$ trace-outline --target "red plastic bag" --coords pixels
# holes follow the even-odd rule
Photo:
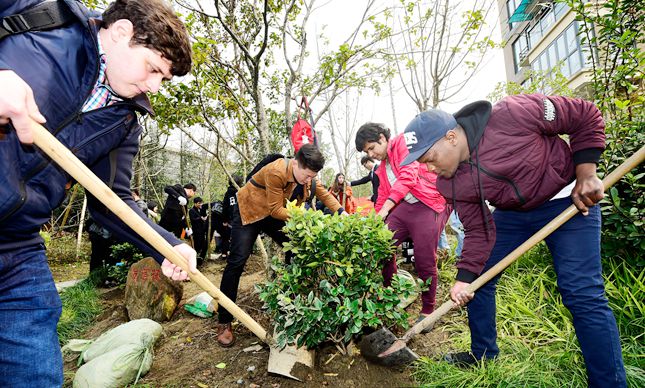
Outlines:
[[[296,154],[303,144],[312,144],[317,145],[317,140],[315,132],[313,128],[307,119],[300,116],[300,109],[302,108],[305,112],[305,118],[308,112],[311,117],[311,112],[306,97],[303,96],[300,104],[298,108],[298,118],[291,131],[290,136],[290,140]]]

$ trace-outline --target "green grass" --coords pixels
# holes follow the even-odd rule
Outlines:
[[[63,307],[62,313],[57,327],[60,343],[65,344],[70,339],[75,338],[79,335],[92,324],[94,319],[100,314],[102,310],[97,289],[92,281],[87,279],[79,283],[62,291],[61,296]]]
[[[462,370],[441,361],[423,358],[414,365],[414,377],[420,386],[429,387],[586,387],[586,371],[569,312],[563,305],[556,286],[556,279],[549,253],[543,244],[532,250],[506,270],[497,287],[497,322],[500,357],[493,362],[483,363],[477,368]],[[606,260],[604,270],[607,296],[617,320],[629,386],[645,386],[645,322],[643,315],[645,308],[645,274],[642,268],[630,267],[626,262],[614,262]],[[440,344],[440,353],[468,350],[470,342],[466,315],[463,311],[457,319],[452,320],[441,328],[450,334],[448,343]],[[454,279],[454,262],[445,262],[440,269],[441,282],[448,287]]]

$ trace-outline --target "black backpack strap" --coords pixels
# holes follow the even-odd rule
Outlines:
[[[52,29],[60,27],[77,20],[75,16],[62,0],[55,1],[46,1],[28,9],[19,14],[10,15],[0,18],[0,40],[7,36],[32,31],[40,31]]]

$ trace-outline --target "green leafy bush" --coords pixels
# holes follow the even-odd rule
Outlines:
[[[274,321],[277,342],[281,346],[295,343],[299,346],[315,347],[325,341],[333,341],[341,351],[345,351],[347,344],[365,328],[395,325],[407,326],[407,313],[397,306],[402,298],[407,298],[414,290],[414,285],[400,280],[395,276],[390,287],[384,287],[381,271],[384,263],[393,255],[392,232],[387,229],[382,219],[373,213],[366,217],[355,215],[346,217],[337,215],[327,216],[319,211],[308,211],[289,203],[290,218],[283,229],[291,240],[283,246],[294,255],[291,264],[284,265],[274,261],[275,279],[259,286],[261,299],[266,303]]]
[[[641,254],[645,248],[645,182],[643,178],[645,174],[645,166],[641,164],[627,174],[608,191],[601,205],[603,219],[602,242],[603,255],[606,257],[627,259],[640,268],[645,266],[645,257]],[[599,168],[603,176],[611,172],[641,147],[645,145],[645,123],[631,123],[611,121],[607,123],[607,147]]]
[[[581,0],[565,0],[575,12],[580,30],[581,43],[594,48],[594,54],[588,58],[591,68],[593,98],[606,120],[607,147],[599,168],[600,174],[608,174],[645,144],[645,50],[645,35],[641,32],[645,21],[645,11],[640,0],[608,0],[589,6],[589,2]],[[645,169],[642,165],[628,174],[611,189],[602,205],[603,221],[603,253],[605,257],[627,260],[642,268],[645,264],[642,254],[645,244],[644,234],[645,210],[644,185],[641,178],[645,175]]]
[[[144,258],[143,253],[130,243],[121,243],[123,244],[118,244],[111,247],[111,256],[116,262],[116,264],[108,267],[107,271],[107,275],[109,279],[114,281],[118,284],[125,284],[130,266]]]

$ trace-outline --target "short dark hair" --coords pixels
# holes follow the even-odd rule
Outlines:
[[[197,187],[192,183],[188,183],[183,186],[184,189],[189,189],[195,191],[197,191]]]
[[[302,168],[306,168],[312,171],[317,172],[323,169],[325,161],[324,157],[318,148],[318,147],[312,144],[304,144],[298,151],[295,156],[295,158],[298,162],[298,163]]]
[[[164,0],[116,0],[109,5],[102,15],[103,27],[107,28],[117,20],[128,19],[133,25],[133,36],[129,45],[137,44],[159,52],[163,57],[171,62],[170,73],[181,77],[190,71],[192,60],[192,50],[188,33],[185,26],[170,6]]]
[[[203,203],[203,199],[200,197],[196,197],[193,199],[193,203],[195,204],[199,203]]]
[[[374,163],[374,161],[370,156],[366,155],[364,155],[361,159],[360,161],[361,165],[365,165],[367,162],[371,162]]]
[[[154,208],[158,206],[157,202],[153,200],[151,200],[147,202],[147,206],[149,210],[154,210]]]
[[[361,153],[364,149],[366,143],[371,142],[378,142],[378,141],[382,133],[388,142],[390,138],[390,130],[384,124],[368,122],[362,125],[357,132],[355,141],[356,149]]]

